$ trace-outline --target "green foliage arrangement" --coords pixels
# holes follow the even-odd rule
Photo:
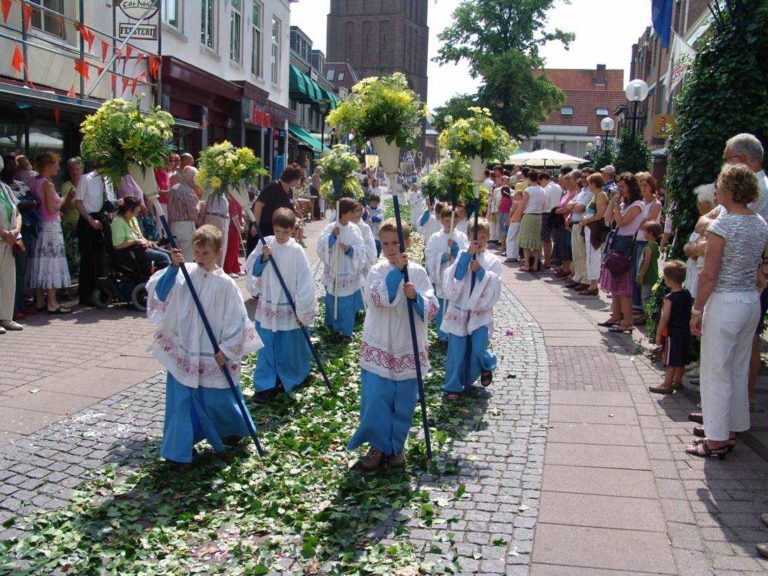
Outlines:
[[[445,118],[449,125],[439,136],[440,146],[445,150],[462,155],[470,159],[476,156],[487,161],[504,161],[520,144],[512,141],[506,130],[494,121],[488,108],[472,107],[468,109],[471,116],[467,118],[460,118],[451,122],[449,118]]]
[[[237,188],[245,184],[253,184],[259,176],[268,175],[268,171],[264,167],[260,158],[256,156],[250,148],[238,148],[226,140],[222,142],[208,147],[200,155],[198,163],[199,169],[197,177],[197,182],[206,193],[206,195],[220,195],[228,193],[230,188]]]
[[[624,129],[617,140],[614,163],[617,173],[626,172],[626,171],[634,173],[647,170],[650,162],[650,151],[646,143],[641,134],[637,134],[633,135],[629,129]]]
[[[461,118],[468,118],[472,115],[469,111],[470,108],[478,106],[477,95],[461,94],[451,98],[442,106],[436,107],[433,111],[433,116],[431,123],[433,128],[440,132],[446,129],[454,121]]]
[[[321,177],[322,182],[320,193],[330,202],[334,203],[343,197],[353,198],[358,200],[362,199],[364,192],[359,180],[354,173],[360,164],[358,159],[347,145],[335,145],[331,151],[326,153],[318,163],[322,170]]]
[[[615,150],[613,144],[609,144],[605,146],[602,146],[595,154],[593,158],[593,165],[596,169],[600,169],[605,166],[610,164],[614,164],[615,160]]]
[[[93,114],[85,118],[81,125],[82,142],[81,147],[81,155],[84,160],[98,166],[110,180],[114,186],[118,186],[122,177],[127,174],[130,165],[135,164],[146,170],[165,165],[168,155],[172,150],[169,143],[173,135],[174,120],[171,114],[156,107],[146,114],[141,112],[137,102],[120,99],[115,99],[106,102]]]
[[[353,132],[358,139],[384,137],[390,145],[393,141],[401,148],[413,148],[421,135],[421,120],[426,117],[426,107],[409,87],[405,76],[401,73],[396,73],[389,76],[366,78],[353,86],[351,95],[340,104],[328,117],[328,124],[347,132]]]
[[[439,197],[442,187],[440,171],[434,168],[429,172],[419,178],[419,186],[424,195],[432,199]]]
[[[475,193],[479,195],[481,214],[487,208],[489,200],[488,190],[474,181],[471,167],[467,158],[458,154],[446,156],[442,161],[433,168],[429,175],[421,178],[420,185],[423,193],[432,194],[432,198],[451,203],[455,201],[467,207],[474,206],[476,200]]]
[[[668,142],[667,205],[674,226],[676,241],[668,247],[668,257],[685,260],[683,249],[699,217],[694,192],[695,187],[715,180],[722,164],[722,153],[727,140],[738,133],[747,132],[758,135],[764,142],[768,134],[768,86],[765,81],[768,74],[768,41],[768,3],[743,0],[726,0],[723,6],[713,5],[715,16],[711,28],[694,46],[697,53],[675,102],[677,114],[676,125]],[[664,290],[658,290],[649,304],[649,327],[654,327],[659,318]]]

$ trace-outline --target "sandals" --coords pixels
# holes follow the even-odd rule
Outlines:
[[[48,314],[51,315],[62,315],[69,314],[73,311],[71,309],[65,308],[64,308],[60,306],[54,310],[48,310]]]
[[[661,394],[670,394],[677,390],[682,389],[683,385],[679,382],[677,383],[673,383],[668,386],[663,382],[661,385],[649,387],[649,391],[654,393]]]
[[[609,327],[609,331],[611,332],[618,333],[626,333],[630,334],[632,333],[634,328],[632,326],[626,327],[627,326],[622,327],[621,325],[617,323],[616,325],[613,325]]]
[[[735,439],[731,439],[725,447],[728,453],[732,452],[734,450],[736,443]],[[706,437],[701,437],[693,440],[691,445],[696,446],[706,443]]]
[[[689,413],[688,418],[689,421],[700,424],[703,424],[703,414],[700,412],[691,412],[693,413]]]
[[[588,288],[578,292],[580,296],[595,296],[599,295],[599,289],[595,288],[596,289],[592,289]]]
[[[619,324],[620,320],[613,320],[609,319],[609,320],[602,322],[598,323],[598,326],[605,327],[611,327],[616,326]]]
[[[480,382],[483,387],[487,387],[492,383],[493,379],[493,373],[490,371],[481,371],[481,373]]]
[[[725,446],[717,448],[711,448],[705,438],[704,441],[687,446],[685,450],[687,454],[702,458],[706,458],[717,457],[724,461],[729,451],[730,446]]]

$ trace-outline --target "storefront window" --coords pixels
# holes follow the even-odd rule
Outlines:
[[[260,78],[263,74],[262,63],[262,24],[263,6],[258,0],[254,0],[252,11],[252,24],[251,28],[252,34],[252,60],[251,73]]]
[[[242,0],[231,0],[230,31],[230,60],[237,63],[241,63],[241,48],[242,44],[241,40],[242,30]]]

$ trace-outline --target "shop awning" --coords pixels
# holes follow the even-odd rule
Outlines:
[[[303,103],[315,103],[324,98],[324,92],[317,83],[312,78],[305,74],[295,65],[291,64],[289,70],[289,95],[291,99]]]
[[[322,143],[302,128],[293,124],[289,124],[289,133],[299,141],[299,144],[308,147],[318,155],[322,153]]]

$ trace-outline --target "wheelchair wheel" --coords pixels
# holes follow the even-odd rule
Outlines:
[[[146,287],[146,283],[142,282],[134,287],[131,294],[131,302],[135,309],[142,312],[146,311],[147,307],[148,294]]]
[[[98,287],[93,290],[91,297],[91,299],[96,308],[103,309],[107,308],[112,301],[112,297],[106,289],[102,287]]]

